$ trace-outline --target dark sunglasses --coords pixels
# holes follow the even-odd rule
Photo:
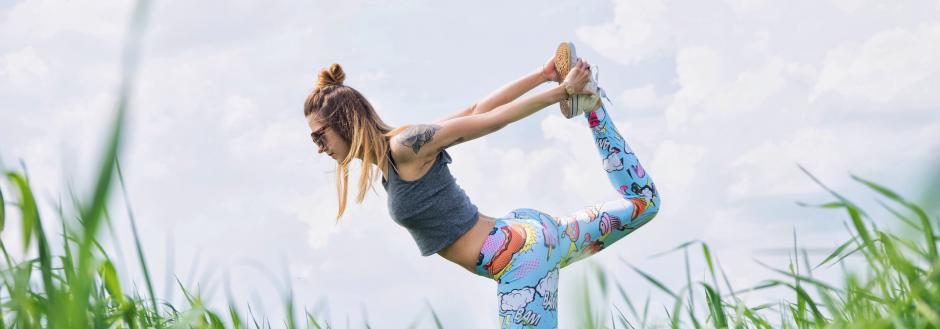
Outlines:
[[[329,126],[325,125],[314,131],[310,134],[311,136],[312,141],[319,147],[324,147],[324,141],[325,129]]]

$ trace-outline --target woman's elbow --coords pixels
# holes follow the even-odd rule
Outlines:
[[[506,126],[510,123],[497,113],[492,112],[488,112],[480,115],[481,119],[482,119],[481,124],[484,135],[487,134],[498,131]]]

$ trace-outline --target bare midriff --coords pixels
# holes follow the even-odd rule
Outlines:
[[[473,227],[465,233],[456,241],[437,253],[442,257],[463,267],[472,273],[476,273],[475,269],[482,246],[489,233],[495,225],[495,219],[480,213]]]

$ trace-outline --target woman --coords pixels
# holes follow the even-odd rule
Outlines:
[[[567,42],[559,45],[555,56],[541,68],[505,86],[472,105],[439,122],[404,126],[394,129],[383,122],[365,98],[353,88],[343,85],[345,74],[337,63],[320,71],[319,82],[305,102],[304,113],[320,153],[325,153],[337,161],[338,220],[345,208],[348,188],[348,166],[354,158],[362,161],[357,202],[361,202],[379,172],[388,195],[388,207],[392,219],[407,229],[417,243],[423,256],[438,254],[474,273],[498,281],[499,315],[502,328],[528,327],[557,328],[557,290],[559,269],[599,251],[650,221],[658,211],[661,203],[655,186],[626,142],[616,129],[600,99],[604,94],[586,62],[577,58],[573,44]],[[604,168],[620,198],[592,206],[568,216],[552,216],[533,209],[517,209],[502,217],[494,218],[480,213],[451,175],[446,164],[452,162],[446,148],[496,131],[555,103],[559,103],[563,113],[568,119],[583,113],[593,134]],[[540,84],[549,81],[559,82],[557,86],[533,96],[516,99]]]

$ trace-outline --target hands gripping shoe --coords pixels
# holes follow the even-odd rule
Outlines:
[[[594,73],[582,91],[569,93],[569,99],[559,103],[561,109],[561,113],[567,118],[572,118],[586,112],[592,112],[598,108],[602,97],[608,99],[604,90],[597,85],[598,70],[596,66],[590,69]],[[562,42],[556,50],[555,63],[555,68],[560,79],[564,79],[577,62],[577,58],[574,44],[570,42]]]

